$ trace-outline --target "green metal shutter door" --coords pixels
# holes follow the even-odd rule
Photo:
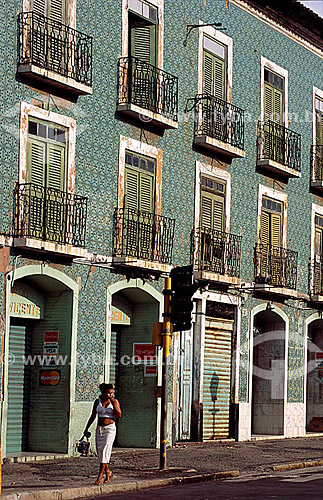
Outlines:
[[[14,363],[10,364],[8,368],[8,409],[7,432],[7,453],[18,453],[27,449],[28,441],[28,417],[30,393],[30,366],[25,366],[23,359],[31,353],[31,339],[30,330],[24,326],[11,325],[9,333],[9,353],[14,356]]]
[[[44,331],[59,331],[59,353],[63,358],[67,356],[65,364],[61,365],[57,368],[61,373],[61,380],[57,386],[41,386],[39,381],[41,368],[47,370],[47,366],[41,367],[37,364],[31,368],[31,376],[30,416],[29,433],[29,447],[31,451],[58,453],[67,453],[68,447],[68,433],[70,413],[70,366],[72,319],[72,303],[73,293],[67,290],[46,296],[45,319],[36,323],[33,328],[32,355],[43,355]]]
[[[231,383],[231,369],[232,341],[233,321],[229,320],[210,318],[206,317],[205,336],[204,364],[203,387],[203,440],[225,438],[229,437],[229,426]]]
[[[111,330],[110,351],[110,357],[109,361],[110,365],[110,370],[109,383],[113,384],[115,396],[118,397],[118,364],[120,361],[120,340],[118,332]]]

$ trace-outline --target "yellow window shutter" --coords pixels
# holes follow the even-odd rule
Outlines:
[[[262,209],[261,222],[261,232],[260,236],[261,238],[261,242],[263,246],[268,246],[270,243],[270,214]]]
[[[271,216],[271,245],[275,246],[276,247],[281,247],[281,238],[282,228],[281,219],[281,215],[272,213]]]

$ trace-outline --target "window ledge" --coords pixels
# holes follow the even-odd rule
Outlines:
[[[47,70],[31,64],[18,65],[18,73],[23,77],[27,77],[45,83],[49,83],[54,86],[62,89],[67,90],[71,93],[78,95],[90,95],[93,91],[92,87],[81,83],[69,77],[66,77],[52,71]]]
[[[29,238],[13,238],[13,247],[29,250],[31,250],[59,255],[64,256],[71,258],[85,257],[88,255],[88,251],[84,248],[74,246],[66,244],[58,244],[54,242],[35,239]]]
[[[263,159],[261,160],[257,160],[257,166],[262,168],[266,168],[283,176],[293,178],[300,178],[301,176],[301,172],[277,162],[274,161],[270,159]]]
[[[163,273],[169,273],[173,267],[172,265],[138,259],[135,257],[112,257],[112,265],[125,268],[125,269],[136,268],[145,271],[158,274]]]
[[[199,272],[194,272],[194,278],[198,280],[205,281],[210,281],[225,285],[231,286],[232,285],[240,285],[242,281],[241,279],[236,277],[232,277],[228,275],[222,275],[217,273],[213,273],[208,271],[197,271]]]
[[[178,123],[179,122],[158,113],[153,112],[149,110],[130,103],[131,104],[117,104],[117,111],[119,112],[138,119],[143,123],[150,124],[166,129],[178,129]]]
[[[254,284],[254,293],[261,293],[270,295],[270,294],[284,297],[288,297],[296,299],[303,299],[308,300],[308,296],[304,294],[302,294],[293,289],[285,287],[277,287],[273,285],[263,284]]]
[[[319,181],[311,181],[311,188],[316,190],[319,191],[323,192],[323,180]]]
[[[211,137],[207,135],[198,135],[200,136],[195,136],[194,141],[195,144],[201,147],[204,147],[211,150],[222,154],[227,156],[231,158],[244,158],[246,153],[242,150],[227,143]]]

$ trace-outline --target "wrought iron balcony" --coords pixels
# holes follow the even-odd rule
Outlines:
[[[58,244],[85,248],[87,212],[87,198],[70,193],[28,183],[26,184],[16,184],[14,192],[14,238],[27,238],[51,242]]]
[[[266,284],[278,287],[284,287],[296,290],[297,280],[297,264],[298,256],[297,252],[281,247],[267,245],[257,244],[254,248],[255,280],[256,284]]]
[[[118,60],[118,100],[117,102],[119,111],[129,111],[136,114],[129,106],[133,105],[143,109],[162,116],[171,121],[178,122],[178,78],[148,63],[134,57],[123,57]],[[149,120],[149,115],[143,121],[154,121],[153,119]],[[167,122],[163,123],[167,128]]]
[[[301,136],[297,133],[292,131],[277,123],[268,120],[263,122],[261,121],[258,122],[257,137],[257,164],[261,166],[266,166],[274,170],[279,170],[281,174],[290,176],[299,177],[301,170]],[[280,165],[287,168],[283,169]]]
[[[21,74],[26,73],[36,73],[31,67],[37,67],[73,80],[90,87],[92,86],[92,37],[89,36],[59,22],[55,21],[33,12],[24,12],[19,14],[18,19],[18,48],[19,68],[18,70]],[[44,73],[39,73],[38,77],[41,78]]]
[[[322,296],[323,301],[323,256],[316,256],[314,260],[310,260],[309,265],[309,293],[311,297],[315,297]]]
[[[114,215],[114,222],[115,226],[114,235],[114,249],[113,253],[115,257],[128,257],[166,264],[171,264],[172,260],[175,220],[163,216],[141,211],[133,210],[126,208],[116,208]]]
[[[198,94],[192,99],[188,100],[188,109],[195,109],[194,129],[195,137],[195,142],[211,149],[215,149],[222,150],[223,154],[228,154],[233,157],[243,156],[244,144],[244,111],[228,102],[215,97],[209,94]],[[224,144],[218,144],[206,139],[209,138]]]
[[[311,148],[311,186],[317,188],[323,189],[323,145],[312,145]]]
[[[203,227],[198,229],[192,233],[192,252],[195,264],[194,266],[196,271],[203,271],[239,278],[240,272],[242,237],[240,236]]]

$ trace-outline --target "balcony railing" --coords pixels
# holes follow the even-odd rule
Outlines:
[[[242,243],[242,237],[240,236],[214,230],[207,228],[200,228],[192,233],[192,256],[195,262],[194,267],[196,271],[205,271],[227,276],[240,278],[241,249]]]
[[[323,296],[323,256],[316,256],[314,260],[310,260],[309,265],[309,292],[310,296]]]
[[[164,116],[174,121],[178,121],[178,78],[148,63],[134,57],[123,57],[118,60],[118,105],[131,104]]]
[[[72,79],[85,85],[92,86],[92,37],[75,30],[74,29],[59,22],[55,21],[33,12],[24,12],[19,14],[18,19],[19,42],[18,47],[19,65],[33,65]]]
[[[254,249],[255,279],[256,283],[261,284],[266,284],[278,287],[284,287],[292,289],[296,289],[297,281],[297,262],[298,256],[297,252],[281,247],[267,245],[257,244]]]
[[[257,161],[269,160],[273,161],[300,172],[301,170],[301,136],[279,124],[268,120],[264,122],[258,121],[257,140]]]
[[[204,135],[228,144],[241,150],[244,150],[244,111],[228,102],[215,97],[209,94],[197,94],[194,99],[190,99],[188,103],[193,102],[193,107],[195,110],[195,116],[194,131],[196,137]]]
[[[64,245],[65,244],[71,245],[75,247],[85,247],[87,212],[87,198],[70,193],[65,192],[28,183],[29,184],[16,184],[14,192],[15,205],[14,214],[14,237],[36,239]]]
[[[126,208],[115,209],[114,220],[115,225],[114,236],[114,257],[129,257],[166,264],[171,264],[173,247],[175,220],[159,215],[155,215],[148,212],[139,211]]]
[[[311,148],[311,182],[315,183],[318,182],[322,183],[323,179],[323,145],[312,145]]]

